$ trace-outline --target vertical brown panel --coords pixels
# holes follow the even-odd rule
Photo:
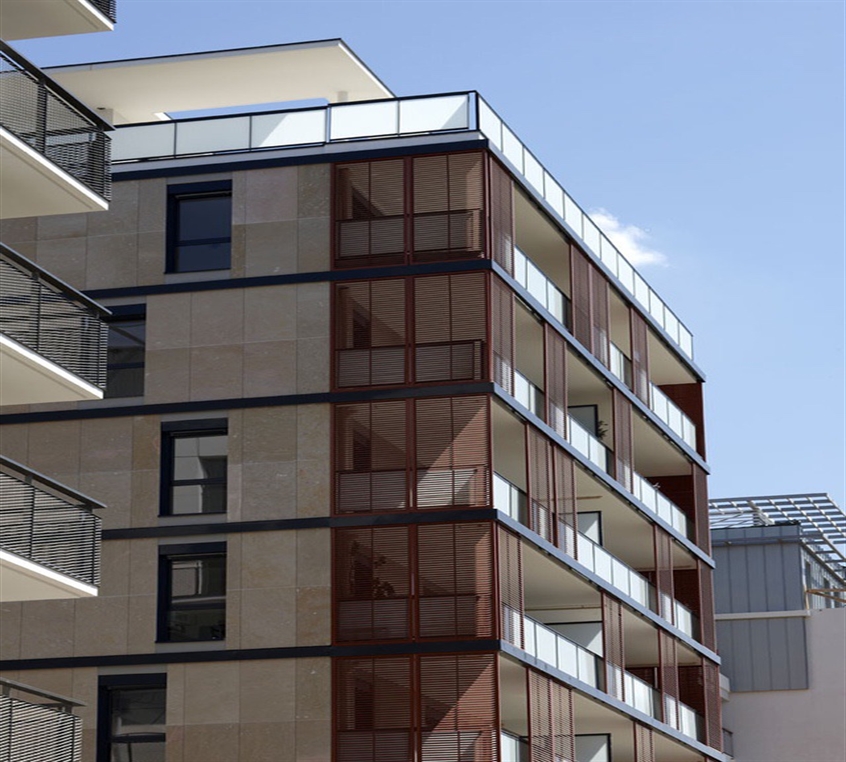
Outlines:
[[[514,239],[513,181],[506,171],[493,159],[489,159],[490,207],[489,213],[490,225],[490,242],[491,256],[509,275],[514,276]]]
[[[548,541],[553,542],[553,516],[554,492],[552,451],[551,442],[530,426],[527,430],[528,444],[528,477],[529,527]]]
[[[485,507],[491,504],[491,489],[488,398],[483,396],[415,400],[416,476],[415,506],[420,509],[427,509],[450,506]]]
[[[722,750],[722,725],[721,710],[722,706],[719,682],[719,667],[711,661],[703,658],[702,667],[703,675],[705,733],[705,743],[709,746],[718,750]]]
[[[553,451],[556,501],[555,510],[557,526],[556,546],[573,558],[577,558],[577,545],[576,541],[577,523],[577,507],[575,462],[573,458],[561,448],[555,446]]]
[[[494,381],[512,396],[514,395],[515,343],[515,330],[514,297],[512,292],[498,277],[493,276],[491,297],[492,303],[492,332],[494,375]]]
[[[527,674],[529,706],[529,734],[530,756],[531,762],[556,762],[554,755],[552,704],[549,686],[549,679],[534,670],[528,669]]]
[[[711,545],[707,485],[707,476],[704,470],[694,463],[692,466],[695,525],[695,542],[700,548],[710,555],[711,551]]]
[[[663,718],[666,723],[677,728],[679,723],[678,708],[679,696],[678,659],[678,645],[676,640],[664,631],[659,631],[659,658],[660,662],[659,675],[660,687],[663,699]]]
[[[657,612],[665,619],[670,622],[674,622],[674,599],[675,601],[672,555],[672,539],[670,535],[657,525],[653,525],[655,556],[655,583],[657,598]]]
[[[403,511],[408,509],[406,420],[406,403],[401,401],[335,405],[335,513],[391,511]]]
[[[631,331],[631,354],[633,391],[638,398],[648,404],[650,399],[649,378],[648,328],[645,320],[635,308],[631,307],[629,311]]]
[[[572,690],[554,680],[550,680],[553,736],[553,746],[556,762],[575,762],[575,721],[573,707],[573,697]]]
[[[591,298],[592,346],[593,353],[606,368],[610,365],[610,305],[609,284],[604,275],[594,266],[590,264]]]
[[[631,402],[619,391],[615,389],[612,395],[613,412],[615,475],[616,480],[628,490],[632,491],[633,455],[632,410]]]
[[[335,603],[335,642],[340,643],[405,639],[410,638],[410,568],[408,527],[376,527],[378,528],[336,529],[334,535],[334,578],[333,591]]]
[[[419,383],[480,380],[485,377],[487,321],[487,301],[486,274],[480,272],[415,278],[414,283],[414,305],[415,381]]]
[[[699,608],[700,630],[700,641],[708,648],[715,650],[716,646],[715,620],[713,580],[713,569],[702,561],[698,560],[698,576],[700,603]]]
[[[418,759],[422,762],[499,762],[499,724],[496,658],[495,654],[463,654],[419,656],[420,716],[420,743]]]
[[[633,725],[634,733],[634,762],[656,762],[654,739],[652,729],[635,721]]]
[[[412,711],[411,689],[412,679],[411,658],[406,656],[393,658],[370,658],[336,659],[335,666],[334,704],[335,736],[335,762],[406,762],[413,758]]]
[[[524,648],[524,612],[522,554],[522,545],[519,537],[500,527],[498,533],[498,556],[500,593],[502,609],[502,630],[500,637],[518,647]]]
[[[417,585],[419,634],[421,638],[482,638],[494,636],[494,575],[492,523],[479,523],[441,524],[419,525],[417,537],[418,568]]]
[[[606,667],[606,691],[611,695],[622,700],[624,696],[624,687],[625,653],[623,636],[622,604],[616,599],[603,593],[602,598],[604,656]]]
[[[547,405],[546,420],[552,429],[563,437],[567,438],[567,346],[565,341],[548,323],[545,328],[546,401]]]
[[[483,155],[479,152],[413,157],[413,261],[418,262],[458,259],[477,258],[483,254],[483,210],[484,204]]]
[[[570,248],[571,264],[571,275],[573,326],[573,336],[589,351],[593,351],[592,341],[593,337],[592,317],[591,266],[587,256],[573,244]]]

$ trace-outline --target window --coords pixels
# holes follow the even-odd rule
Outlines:
[[[227,422],[223,420],[181,422],[163,425],[162,448],[161,515],[185,515],[225,513],[227,506],[227,461],[228,449]]]
[[[230,181],[213,182],[170,186],[168,202],[168,272],[192,272],[228,269],[230,265],[232,216],[232,194]]]
[[[226,563],[226,543],[206,543],[186,546],[160,546],[159,623],[158,641],[185,642],[220,640],[225,639]]]
[[[100,682],[98,762],[165,762],[166,687],[164,674],[144,674],[140,675],[100,677]]]
[[[141,306],[111,307],[113,316],[108,319],[109,334],[108,339],[106,398],[112,398],[142,396],[144,391],[145,341],[146,335],[145,308]]]

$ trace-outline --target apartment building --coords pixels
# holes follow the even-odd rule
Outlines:
[[[26,256],[34,252],[25,240],[51,237],[35,234],[35,218],[41,218],[41,234],[68,216],[107,210],[110,190],[108,122],[16,51],[7,41],[112,30],[114,22],[114,2],[99,0],[59,0],[38,3],[6,0],[0,6],[0,191],[0,405],[7,406],[101,400],[106,383],[106,310]],[[35,610],[59,599],[67,602],[97,596],[100,564],[100,519],[94,511],[103,505],[78,491],[74,474],[66,481],[36,471],[24,452],[6,453],[4,439],[0,442],[0,603],[30,601]],[[34,672],[21,681],[0,677],[0,761],[36,760],[74,762],[79,759],[81,731],[71,688],[57,693]],[[4,615],[0,624],[5,639],[20,636]],[[33,441],[33,450],[50,451],[51,443]],[[6,233],[23,243],[17,248],[6,243]],[[65,253],[54,247],[56,257]]]
[[[689,331],[487,103],[475,92],[397,98],[340,39],[275,46],[54,68],[51,77],[107,110],[114,123],[112,204],[108,214],[65,217],[48,240],[37,235],[45,220],[25,220],[13,241],[110,309],[109,385],[105,401],[24,408],[3,416],[3,441],[46,473],[75,481],[103,503],[103,581],[98,599],[6,606],[5,668],[16,680],[35,676],[86,701],[83,760],[418,762],[552,760],[666,762],[723,759],[708,520],[701,381]]]
[[[719,650],[723,660],[722,671],[731,684],[723,710],[730,741],[726,746],[738,762],[835,762],[846,757],[846,617],[846,514],[825,494],[741,497],[713,500],[710,505],[715,575],[715,601]]]

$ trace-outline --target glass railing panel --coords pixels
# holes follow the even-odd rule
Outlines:
[[[505,156],[518,170],[522,175],[523,171],[523,145],[514,133],[504,124],[502,126],[502,151]]]
[[[530,754],[529,750],[529,746],[527,742],[509,733],[503,731],[500,735],[500,758],[501,762],[528,762]]]
[[[341,140],[397,134],[399,128],[398,119],[398,101],[393,100],[358,104],[332,105],[330,120],[330,140]]]
[[[560,185],[556,182],[552,176],[547,173],[544,178],[545,182],[545,198],[555,212],[562,218],[564,217],[564,192]]]
[[[514,396],[521,404],[540,418],[544,418],[544,395],[542,391],[518,371],[514,371]]]
[[[597,257],[599,256],[600,244],[600,230],[588,215],[584,215],[583,224],[584,233],[583,236],[583,241],[591,251],[595,253]]]
[[[660,719],[657,710],[660,703],[656,701],[656,696],[657,692],[651,685],[631,674],[627,672],[624,675],[625,703],[642,712],[651,717]]]
[[[403,134],[450,130],[465,129],[469,128],[469,119],[468,98],[466,94],[426,98],[417,98],[399,101],[399,132]]]
[[[632,365],[629,359],[614,343],[610,343],[609,368],[614,376],[624,383],[628,388],[632,388]]]
[[[482,98],[477,98],[477,114],[479,130],[488,138],[495,147],[502,151],[502,121]]]
[[[695,449],[696,445],[696,426],[667,395],[655,384],[650,384],[650,407],[657,416],[689,446]]]
[[[576,449],[601,469],[606,472],[608,471],[608,450],[600,441],[591,434],[577,421],[572,416],[568,416],[569,424],[569,441]]]
[[[122,127],[112,133],[112,160],[117,161],[156,157],[165,157],[174,155],[176,124],[172,123],[157,124]]]
[[[210,153],[217,151],[246,150],[250,148],[250,116],[223,119],[203,120],[180,123],[176,133],[176,154],[184,154]]]
[[[633,472],[632,494],[644,504],[648,509],[667,523],[685,537],[689,537],[690,523],[683,512],[639,474]]]
[[[504,513],[513,519],[525,525],[527,524],[527,498],[524,492],[507,480],[498,474],[494,472],[493,486],[494,508]]]
[[[545,662],[551,666],[593,687],[599,687],[598,670],[599,657],[590,651],[528,616],[523,617],[525,643],[524,650],[531,655]]]
[[[697,633],[697,618],[690,609],[685,606],[678,601],[674,601],[675,624],[677,628],[690,637],[696,637]]]
[[[326,136],[326,121],[327,113],[326,109],[317,109],[308,111],[295,111],[284,113],[257,115],[252,118],[251,148],[264,148],[319,143],[325,142]]]
[[[583,222],[584,216],[580,208],[570,196],[565,191],[564,206],[564,220],[580,239],[583,237]]]
[[[524,148],[524,174],[529,183],[538,191],[539,195],[543,196],[543,179],[544,171],[542,166],[532,154]]]

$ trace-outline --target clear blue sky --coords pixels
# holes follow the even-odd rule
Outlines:
[[[588,210],[604,209],[623,225],[643,230],[639,245],[664,255],[664,263],[645,266],[640,270],[694,333],[696,360],[706,373],[707,435],[713,497],[826,491],[846,508],[844,390],[845,276],[844,195],[844,4],[841,0],[660,2],[641,1],[355,2],[216,0],[118,0],[118,30],[114,33],[18,43],[19,49],[39,66],[342,37],[399,96],[476,88],[574,197]]]

